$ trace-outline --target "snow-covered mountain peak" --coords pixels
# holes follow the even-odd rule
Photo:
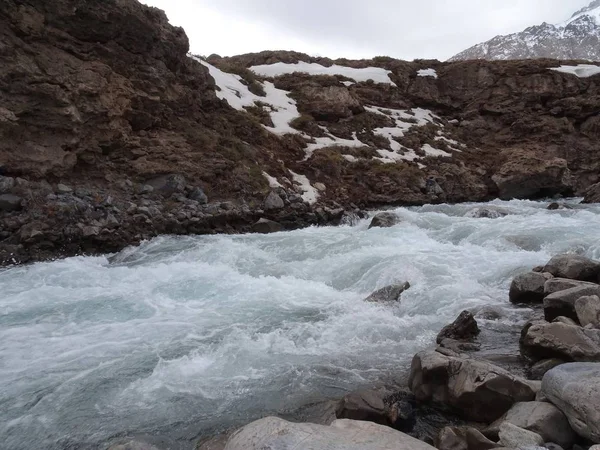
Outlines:
[[[580,59],[594,61],[600,61],[600,0],[594,0],[587,6],[574,13],[568,20],[555,24],[549,24],[545,22],[540,25],[531,26],[520,32],[502,36],[497,36],[486,42],[474,46],[452,57],[450,61],[473,59],[501,60],[516,59],[548,58],[565,59]]]

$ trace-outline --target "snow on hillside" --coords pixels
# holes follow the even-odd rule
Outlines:
[[[428,69],[422,69],[417,72],[417,76],[422,77],[432,77],[437,79],[438,77],[437,73],[435,69],[430,68]]]
[[[389,77],[392,72],[384,69],[375,67],[359,68],[354,68],[337,65],[326,67],[316,63],[312,63],[300,62],[293,64],[279,62],[274,64],[266,65],[259,65],[250,67],[250,70],[259,75],[266,77],[274,77],[297,72],[306,73],[310,75],[340,75],[352,79],[357,82],[365,82],[371,80],[377,83],[382,83],[396,86]]]
[[[551,70],[564,73],[572,74],[580,78],[585,78],[590,77],[594,75],[600,74],[600,66],[595,65],[583,64],[578,64],[580,65],[574,66],[563,65],[557,68],[553,68],[549,69]]]

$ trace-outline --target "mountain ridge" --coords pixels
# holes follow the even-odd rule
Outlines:
[[[487,41],[475,45],[451,57],[448,61],[455,61],[476,59],[497,60],[550,58],[592,61],[600,61],[600,0],[595,0],[587,6],[577,11],[568,20],[555,24],[544,23],[526,28],[522,31],[505,35],[499,35]]]

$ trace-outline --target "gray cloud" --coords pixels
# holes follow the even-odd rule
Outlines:
[[[180,5],[174,0],[146,0],[165,9],[174,22],[186,28],[194,50],[204,54],[219,53],[224,55],[269,49],[291,49],[326,56],[368,57],[378,55],[387,55],[403,59],[432,58],[443,60],[462,50],[496,35],[519,31],[528,26],[544,22],[556,23],[566,19],[574,12],[587,4],[590,0],[372,0],[305,0],[301,2],[285,0],[179,0]],[[212,29],[210,39],[202,35],[202,22],[192,25],[193,10],[186,13],[184,4],[196,6],[199,11],[212,11],[219,14],[225,22],[229,19],[233,26],[223,25],[221,32]],[[180,16],[179,24],[175,17]]]

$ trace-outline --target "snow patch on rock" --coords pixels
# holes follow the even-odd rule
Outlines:
[[[358,68],[354,68],[337,65],[333,65],[328,67],[315,63],[298,62],[294,64],[279,62],[275,64],[251,66],[250,70],[259,75],[267,77],[274,77],[299,72],[311,75],[331,75],[329,76],[340,75],[349,78],[358,82],[365,82],[371,80],[377,83],[382,83],[396,86],[389,77],[392,72],[388,70],[376,67]]]
[[[263,175],[267,180],[269,184],[270,188],[275,189],[273,188],[278,188],[283,187],[278,181],[276,178],[271,176],[267,173],[263,171],[262,173]]]
[[[600,66],[587,64],[580,64],[576,66],[563,65],[557,68],[551,68],[550,70],[574,75],[580,78],[585,78],[600,74]]]
[[[435,69],[431,68],[427,69],[424,69],[418,70],[417,75],[419,77],[432,77],[436,79],[438,78],[438,75]]]
[[[306,176],[298,174],[290,170],[289,170],[294,182],[298,185],[299,189],[303,192],[302,197],[304,201],[310,204],[315,204],[319,196],[319,192],[316,188],[312,186],[310,182]]]

